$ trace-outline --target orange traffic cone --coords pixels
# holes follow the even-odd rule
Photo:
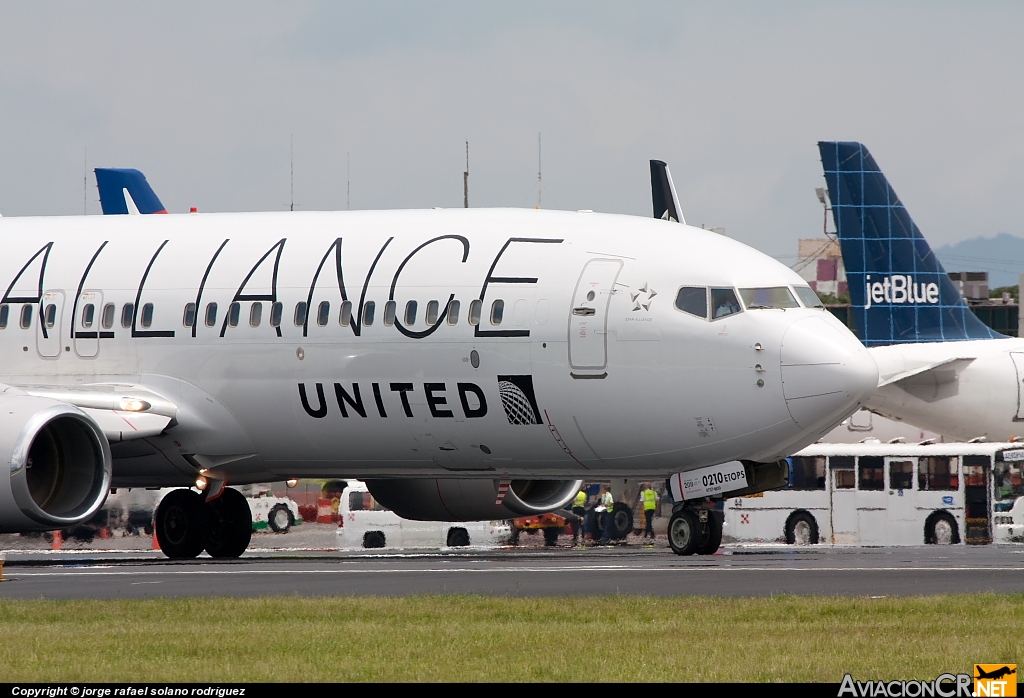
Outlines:
[[[63,537],[61,531],[58,530],[53,533],[52,542],[52,550],[57,551],[61,550],[61,546],[63,542]]]

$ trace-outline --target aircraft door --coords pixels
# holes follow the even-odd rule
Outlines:
[[[1017,399],[1017,410],[1013,421],[1024,421],[1024,352],[1010,352],[1010,356],[1013,362],[1016,371]]]
[[[60,291],[46,291],[43,295],[41,302],[41,316],[37,325],[37,350],[40,356],[47,358],[59,358],[61,353],[63,339],[62,332],[62,320],[64,305],[64,293]]]
[[[885,458],[878,456],[860,456],[857,460],[857,518],[860,544],[881,545],[886,544],[887,512],[888,508],[885,471]]]
[[[102,308],[102,293],[98,291],[83,291],[76,304],[75,315],[72,319],[73,325],[75,351],[81,358],[92,358],[97,356],[99,347],[99,336],[100,316]]]
[[[575,289],[570,313],[568,335],[569,368],[590,372],[583,374],[572,373],[573,377],[606,377],[606,373],[596,374],[592,372],[603,371],[607,366],[607,336],[608,310],[616,279],[623,265],[622,260],[604,259],[591,259],[584,267]]]
[[[992,543],[990,513],[991,509],[990,492],[991,457],[985,455],[967,455],[962,458],[962,468],[964,484],[965,522],[965,544],[985,544]]]

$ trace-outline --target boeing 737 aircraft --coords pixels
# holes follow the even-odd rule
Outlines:
[[[237,556],[246,549],[251,531],[248,505],[229,485],[321,476],[362,478],[379,501],[406,518],[453,520],[507,518],[561,507],[575,495],[582,478],[653,477],[741,459],[752,472],[807,445],[863,404],[877,383],[877,368],[862,344],[819,305],[816,296],[796,274],[772,259],[724,236],[664,220],[577,212],[459,209],[418,211],[226,214],[3,219],[0,296],[0,448],[12,465],[0,488],[0,531],[58,528],[86,519],[100,506],[109,487],[181,486],[162,500],[156,522],[159,545],[170,557]]]
[[[962,439],[981,437],[1002,441],[1024,433],[1024,402],[1021,395],[1024,378],[1024,339],[1008,338],[989,329],[971,311],[865,146],[855,142],[820,142],[819,147],[847,275],[857,333],[878,363],[880,382],[867,407],[886,417],[909,422],[920,428]]]

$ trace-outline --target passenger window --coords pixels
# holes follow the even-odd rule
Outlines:
[[[884,490],[884,458],[876,456],[863,456],[858,459],[858,489],[864,491],[877,491]]]
[[[438,321],[439,311],[439,303],[435,299],[428,302],[426,308],[425,321],[428,326],[432,326]]]
[[[233,302],[229,305],[228,316],[228,325],[235,328],[238,324],[240,316],[240,304],[237,302]]]
[[[218,305],[216,302],[212,302],[207,305],[205,315],[205,323],[207,327],[215,327],[217,320]]]
[[[141,323],[143,328],[148,328],[152,325],[154,308],[153,303],[145,303],[142,309],[142,314]]]
[[[385,306],[384,317],[383,323],[387,326],[393,326],[396,316],[396,302],[392,300],[387,302]]]
[[[322,327],[327,325],[329,321],[330,311],[330,303],[327,301],[323,301],[318,305],[317,324]]]
[[[811,308],[822,308],[823,304],[815,291],[808,287],[804,286],[797,286],[794,287],[797,294],[804,306]]]
[[[957,472],[957,463],[955,457],[941,456],[920,458],[918,474],[918,490],[959,490],[959,478]]]
[[[448,306],[447,321],[448,325],[456,325],[458,322],[460,311],[460,301],[456,300],[451,300]]]
[[[130,303],[126,303],[122,308],[121,319],[122,328],[131,328],[134,316],[134,305]]]
[[[418,305],[417,301],[413,300],[409,300],[405,308],[404,321],[405,326],[413,326],[416,320]]]
[[[711,300],[713,312],[713,319],[718,319],[741,311],[740,307],[733,289],[729,288],[711,288]]]
[[[90,303],[83,307],[81,322],[83,328],[90,328],[93,326],[95,319],[95,305]]]
[[[6,329],[8,323],[9,317],[9,307],[6,303],[0,306],[0,329]]]
[[[363,313],[362,324],[365,326],[370,326],[374,323],[375,309],[375,302],[369,301],[363,305]]]
[[[494,301],[492,304],[490,314],[490,323],[493,325],[500,325],[503,319],[504,301],[500,299]]]
[[[262,317],[262,302],[254,302],[250,310],[250,314],[249,323],[251,327],[255,328],[260,326]]]
[[[797,302],[789,288],[784,286],[778,287],[742,288],[740,294],[747,309],[782,309],[799,307]]]
[[[890,461],[889,466],[890,471],[889,486],[891,490],[912,490],[913,486],[913,475],[914,465],[913,461],[907,460],[905,461]]]
[[[482,310],[482,301],[478,300],[473,300],[470,305],[468,316],[469,325],[478,326],[480,322]]]
[[[351,324],[352,308],[352,302],[347,300],[342,303],[340,312],[339,321],[342,326],[348,326]]]
[[[791,461],[789,490],[825,490],[825,457],[792,457]]]
[[[111,329],[114,323],[116,310],[115,304],[109,303],[104,306],[102,314],[101,322],[103,329]]]
[[[675,307],[679,310],[698,317],[706,319],[708,303],[707,298],[707,288],[703,287],[681,287],[678,292],[675,303]]]
[[[275,328],[280,327],[283,314],[283,303],[279,302],[273,302],[271,309],[270,325]]]
[[[306,302],[301,302],[301,301],[296,304],[295,308],[293,321],[295,326],[300,327],[306,325],[307,311],[307,306]]]
[[[196,318],[196,303],[187,303],[184,310],[183,321],[183,326],[190,328],[194,326]]]
[[[33,312],[33,307],[29,304],[22,305],[20,323],[21,328],[26,329],[31,327]]]
[[[854,489],[856,485],[856,479],[854,469],[854,458],[849,456],[842,456],[838,457],[831,457],[828,462],[833,475],[833,489]]]
[[[44,320],[46,328],[50,328],[54,327],[56,318],[56,304],[48,304],[44,310]]]

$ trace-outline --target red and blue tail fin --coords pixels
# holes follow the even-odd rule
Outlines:
[[[147,181],[145,176],[139,170],[127,168],[96,168],[95,172],[103,215],[138,213],[145,214],[166,214],[167,211]]]
[[[929,342],[1004,338],[981,322],[971,310],[866,148],[858,142],[819,142],[819,148],[846,272],[858,336],[868,346],[916,342]]]

